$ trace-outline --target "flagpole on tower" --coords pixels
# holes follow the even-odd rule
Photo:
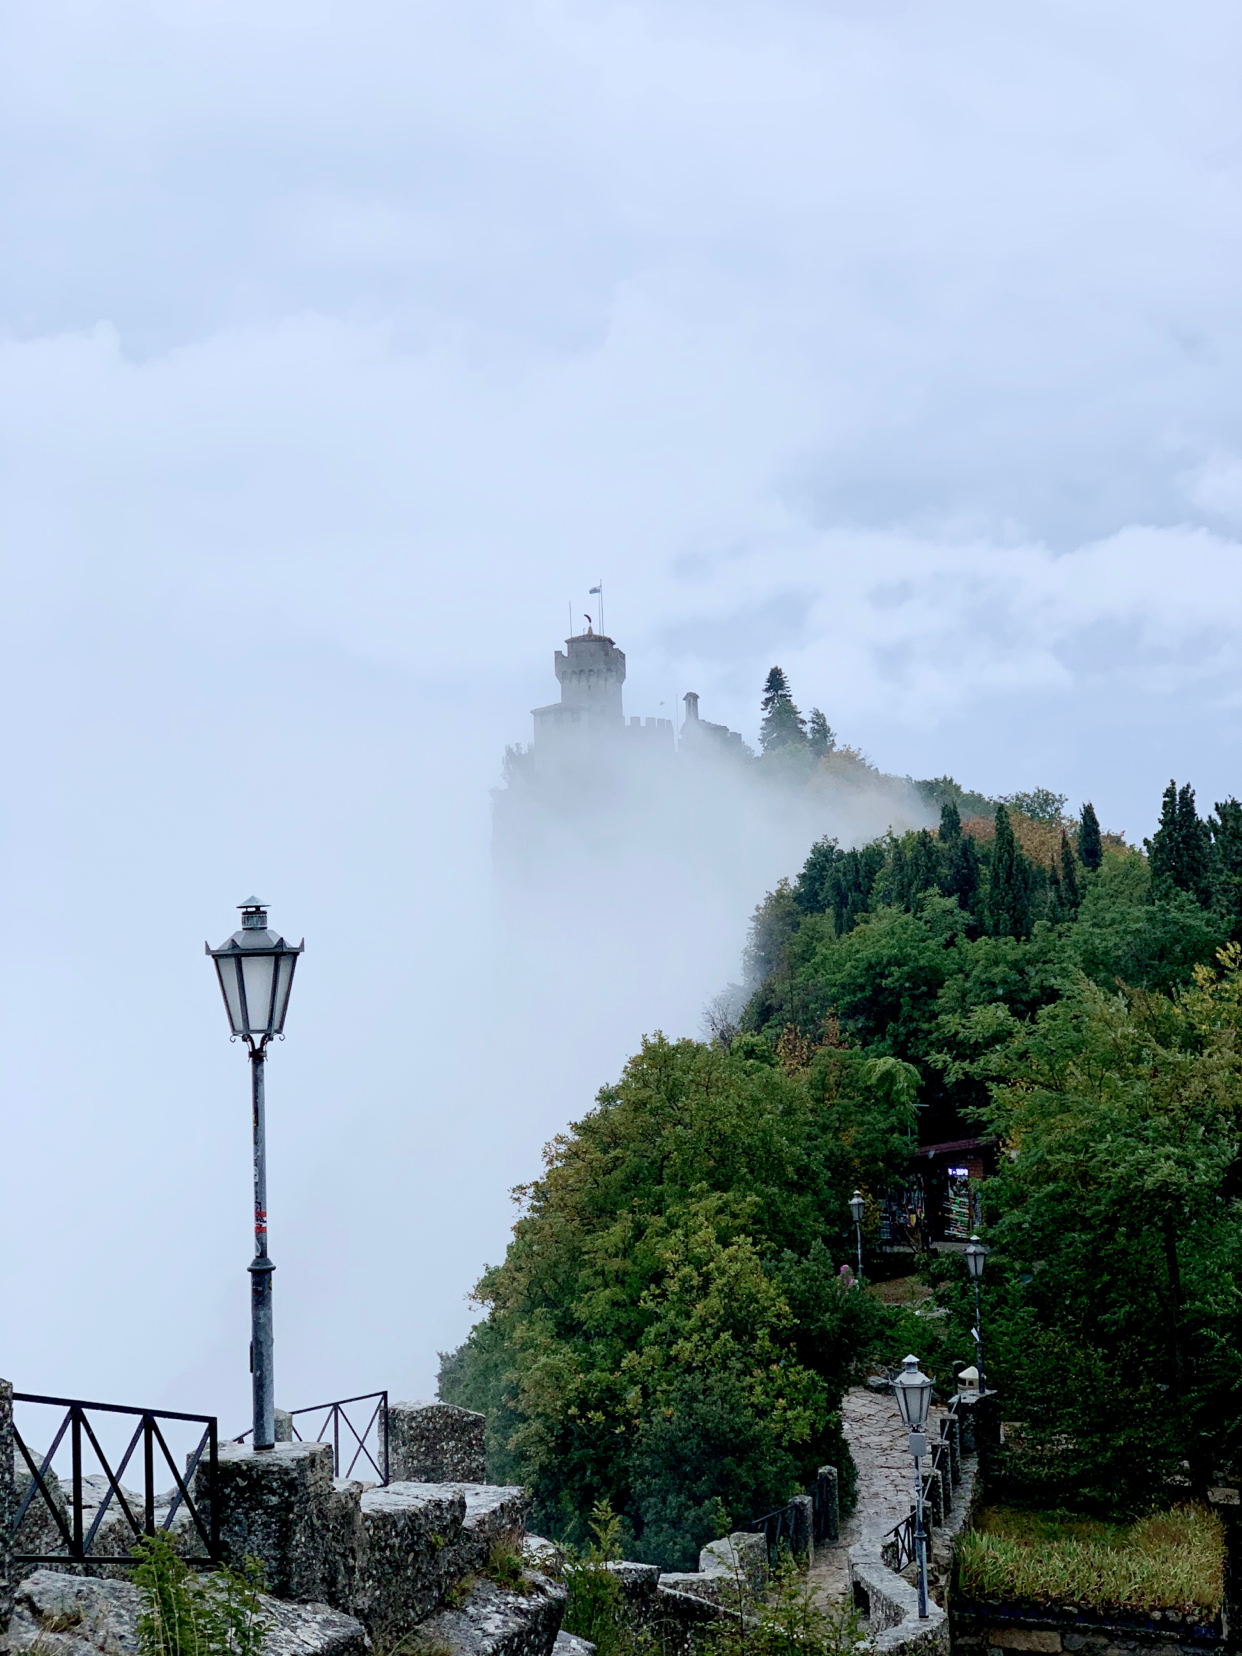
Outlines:
[[[602,577],[597,585],[589,590],[591,595],[598,595],[600,599],[599,609],[600,627],[601,636],[606,632],[604,614],[604,603]]]

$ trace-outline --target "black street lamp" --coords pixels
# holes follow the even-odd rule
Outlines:
[[[965,1251],[967,1268],[974,1287],[976,1313],[975,1326],[972,1331],[976,1347],[976,1365],[978,1372],[978,1388],[980,1393],[987,1392],[982,1353],[980,1302],[980,1284],[988,1251],[980,1242],[977,1235],[973,1235]]]
[[[305,942],[294,947],[268,928],[266,906],[254,897],[242,904],[242,928],[217,949],[204,948],[215,962],[233,1039],[243,1038],[248,1044],[251,1068],[254,1177],[254,1257],[251,1263],[253,1442],[256,1451],[274,1447],[274,1401],[272,1275],[275,1267],[267,1252],[267,1220],[264,1068],[268,1041],[282,1035],[296,960]]]
[[[855,1225],[856,1235],[858,1270],[858,1280],[861,1287],[863,1273],[862,1268],[862,1258],[861,1225],[865,1210],[865,1201],[860,1190],[856,1189],[848,1204]]]
[[[894,1389],[902,1419],[910,1431],[908,1446],[914,1461],[915,1489],[915,1544],[918,1574],[918,1613],[920,1619],[928,1619],[926,1537],[924,1519],[921,1459],[928,1451],[928,1439],[923,1430],[929,1413],[933,1383],[931,1378],[921,1373],[916,1356],[909,1355],[904,1359],[903,1370],[894,1383]]]

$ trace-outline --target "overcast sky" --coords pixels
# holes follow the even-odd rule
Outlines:
[[[529,707],[555,698],[550,655],[602,576],[609,629],[628,654],[627,712],[669,715],[683,691],[753,740],[761,679],[772,662],[883,768],[999,792],[1049,785],[1139,839],[1171,774],[1196,786],[1202,806],[1239,791],[1242,475],[1239,12],[1223,3],[888,3],[323,0],[12,0],[0,45],[3,138],[4,763],[4,1305],[0,1370],[22,1388],[213,1410],[246,1423],[247,1098],[201,943],[222,941],[251,888],[307,950],[269,1080],[279,1396],[288,1404],[382,1385],[417,1395],[470,1323],[464,1295],[512,1221],[505,1193],[655,1022],[693,1033],[693,1008],[732,975],[755,889],[736,892],[734,933],[666,1008],[626,999],[571,1073],[525,1052],[519,1086],[496,1031],[487,811],[504,744],[529,737]]]

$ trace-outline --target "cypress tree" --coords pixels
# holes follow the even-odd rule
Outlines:
[[[1144,841],[1149,856],[1153,883],[1157,889],[1172,887],[1185,891],[1206,907],[1212,900],[1212,849],[1208,826],[1198,818],[1193,790],[1188,783],[1179,789],[1172,779],[1162,797],[1160,823],[1154,836]]]
[[[1215,814],[1208,822],[1213,842],[1213,858],[1217,902],[1232,917],[1234,936],[1238,933],[1242,912],[1242,804],[1235,797],[1215,804]]]
[[[1054,857],[1050,862],[1048,874],[1048,917],[1055,925],[1065,918],[1066,907],[1062,882],[1057,861]]]
[[[1099,823],[1092,804],[1087,801],[1082,810],[1078,839],[1078,856],[1084,868],[1094,871],[1099,869],[1102,863],[1103,849]]]
[[[1007,810],[1003,805],[997,805],[987,905],[988,928],[992,936],[1022,939],[1030,935],[1033,879],[1031,867],[1016,841]]]
[[[956,804],[950,800],[942,805],[938,839],[945,845],[950,845],[961,839],[962,834],[960,813]]]
[[[767,676],[761,705],[764,715],[760,730],[760,746],[765,753],[807,744],[805,721],[793,701],[786,676],[780,666],[774,666]]]
[[[1060,856],[1060,884],[1063,901],[1070,914],[1077,911],[1081,898],[1073,852],[1066,833],[1062,830]]]
[[[938,888],[942,871],[941,856],[936,842],[929,831],[925,829],[917,832],[910,858],[910,889],[912,895]]]

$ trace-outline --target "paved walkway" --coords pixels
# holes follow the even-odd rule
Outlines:
[[[908,1515],[914,1499],[913,1465],[907,1447],[908,1434],[900,1420],[897,1402],[892,1394],[851,1387],[842,1401],[843,1429],[857,1469],[857,1503],[836,1544],[818,1549],[809,1577],[818,1604],[826,1609],[849,1593],[848,1548],[858,1541],[878,1541]],[[938,1406],[933,1409],[933,1420],[947,1411]],[[937,1435],[938,1427],[929,1422]]]

